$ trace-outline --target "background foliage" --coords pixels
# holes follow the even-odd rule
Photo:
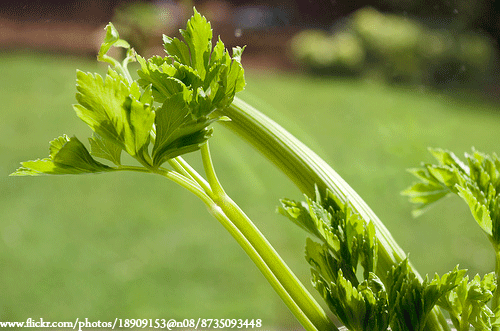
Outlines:
[[[421,18],[395,13],[382,13],[371,7],[365,7],[351,14],[344,20],[333,27],[331,32],[320,30],[302,30],[291,40],[291,50],[295,59],[313,73],[371,77],[386,82],[421,84],[435,87],[464,86],[483,88],[487,84],[498,81],[497,73],[498,57],[496,45],[491,37],[473,31],[455,27],[449,23],[437,24],[437,20],[427,21]]]

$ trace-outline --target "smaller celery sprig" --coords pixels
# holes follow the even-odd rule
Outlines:
[[[389,319],[387,301],[384,286],[381,281],[375,274],[377,259],[377,245],[375,239],[375,229],[372,222],[366,224],[347,204],[343,210],[336,208],[337,204],[329,203],[329,199],[336,199],[331,192],[327,191],[326,199],[322,199],[317,187],[315,200],[306,197],[305,203],[282,198],[279,211],[293,222],[311,234],[322,243],[319,243],[308,238],[306,245],[306,259],[312,267],[312,282],[332,311],[349,330],[358,331],[366,330],[381,331],[387,330]],[[363,280],[359,282],[357,274],[359,264],[363,269]]]
[[[500,293],[497,284],[500,274],[500,161],[496,155],[488,155],[477,151],[473,149],[472,154],[465,153],[466,163],[462,162],[454,153],[440,149],[428,149],[438,162],[437,164],[423,164],[421,168],[410,169],[409,172],[421,180],[401,193],[408,196],[411,202],[418,205],[413,214],[417,217],[439,200],[451,194],[456,194],[467,204],[474,219],[484,232],[493,246],[495,254],[495,272],[485,275],[482,281],[477,274],[469,283],[466,278],[447,296],[440,300],[440,305],[447,309],[455,327],[459,330],[468,330],[471,324],[477,330],[498,330],[500,326]]]
[[[283,199],[279,211],[320,241],[319,243],[308,238],[306,244],[306,259],[311,266],[312,280],[313,284],[334,314],[349,331],[384,331],[390,329],[394,331],[424,331],[428,326],[426,324],[432,310],[438,306],[448,311],[456,330],[467,331],[471,325],[477,330],[490,330],[498,324],[496,316],[487,305],[496,286],[494,274],[488,274],[481,280],[477,274],[470,283],[465,270],[461,270],[457,267],[440,278],[437,274],[430,281],[427,276],[422,280],[413,272],[407,258],[394,266],[384,275],[376,275],[377,245],[374,225],[364,221],[353,211],[348,202],[343,210],[339,209],[335,196],[330,192],[326,191],[326,198],[322,199],[316,187],[316,200],[306,197],[305,203]],[[357,270],[361,266],[364,272]]]
[[[440,149],[428,149],[439,164],[425,164],[420,168],[411,169],[408,171],[421,180],[401,193],[408,196],[411,202],[418,205],[413,214],[418,216],[434,203],[451,194],[456,194],[466,202],[475,220],[487,236],[494,248],[496,261],[495,268],[497,279],[500,275],[500,161],[496,155],[487,155],[474,150],[471,154],[465,154],[467,164],[463,163],[454,153]],[[499,306],[500,294],[495,290],[492,304],[493,310]]]
[[[194,14],[188,21],[186,30],[179,30],[185,41],[164,36],[164,46],[167,56],[163,58],[158,56],[147,59],[137,55],[127,42],[122,40],[112,24],[107,25],[105,38],[98,55],[98,60],[111,64],[104,78],[99,75],[77,71],[77,104],[73,107],[78,117],[90,126],[93,132],[90,142],[91,152],[75,137],[62,136],[50,142],[50,152],[48,158],[25,162],[13,175],[18,176],[51,174],[55,175],[101,173],[115,171],[136,171],[162,175],[192,192],[205,203],[209,211],[232,235],[253,261],[298,320],[307,330],[316,331],[337,330],[321,308],[247,216],[225,192],[216,175],[208,146],[208,140],[212,134],[211,123],[229,118],[217,114],[230,106],[236,93],[245,87],[244,72],[240,62],[243,48],[235,47],[231,57],[221,40],[212,48],[212,30],[209,22],[194,9]],[[200,149],[206,180],[183,159],[181,155]],[[120,47],[126,50],[125,58],[120,62],[107,54],[111,47]],[[136,60],[140,63],[139,80],[133,80],[127,65]],[[123,150],[139,162],[140,166],[122,164],[121,155]],[[108,164],[97,161],[94,157],[104,159]],[[171,169],[163,167],[167,162]]]

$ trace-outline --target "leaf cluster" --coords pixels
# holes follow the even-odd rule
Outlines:
[[[75,138],[68,139],[64,137],[56,139],[61,145],[56,153],[51,142],[51,156],[47,159],[24,162],[14,175],[60,174],[100,172],[121,169],[121,154],[124,150],[147,169],[153,171],[169,160],[183,154],[198,150],[213,134],[209,127],[214,121],[225,119],[214,114],[214,110],[228,108],[237,92],[245,87],[244,73],[241,63],[242,47],[234,48],[231,57],[220,39],[212,50],[212,30],[209,22],[194,9],[194,14],[187,23],[187,28],[181,31],[184,41],[164,36],[164,46],[167,56],[163,58],[158,56],[146,59],[136,54],[127,42],[121,39],[111,23],[107,25],[105,38],[98,55],[98,60],[111,64],[105,77],[95,74],[77,71],[77,103],[73,107],[78,117],[92,129],[94,135],[90,139],[91,153]],[[119,47],[126,50],[126,57],[120,62],[107,54],[112,47]],[[137,60],[140,65],[138,81],[132,79],[127,67],[129,62]],[[107,166],[94,160],[92,156],[102,158],[111,162],[117,167]]]
[[[452,271],[440,277],[436,274],[433,279],[429,282],[427,275],[423,281],[418,279],[409,267],[407,259],[391,269],[388,275],[387,279],[388,299],[390,308],[391,322],[391,329],[395,331],[403,330],[414,331],[422,331],[424,329],[428,315],[442,297],[446,295],[458,285],[465,275],[466,270],[459,270],[458,266]]]
[[[371,330],[424,331],[429,314],[438,305],[449,311],[454,323],[463,324],[461,330],[465,330],[469,323],[476,327],[483,325],[490,330],[495,317],[486,304],[490,301],[496,282],[493,274],[487,275],[482,282],[477,275],[470,283],[465,270],[455,269],[440,277],[436,274],[430,281],[427,275],[423,281],[414,274],[407,259],[395,265],[384,274],[376,274],[377,254],[377,244],[375,230],[372,224],[364,222],[357,214],[353,213],[348,203],[341,210],[329,191],[323,200],[317,191],[315,200],[306,197],[304,203],[285,199],[281,200],[280,212],[315,237],[319,242],[308,238],[306,244],[306,258],[312,268],[312,282],[331,310],[345,326],[349,330],[364,331]]]
[[[346,204],[344,209],[338,209],[338,204],[328,203],[334,196],[327,191],[326,199],[322,199],[317,189],[315,200],[306,197],[306,202],[299,202],[285,199],[281,200],[280,212],[319,240],[319,242],[308,239],[306,245],[306,259],[312,267],[312,277],[313,285],[317,289],[332,311],[344,324],[349,330],[387,330],[389,320],[386,291],[382,282],[374,273],[377,261],[377,245],[375,239],[375,230],[372,223],[367,224]],[[358,275],[358,266],[363,268],[361,280]]]
[[[439,149],[430,149],[431,154],[436,158],[439,164],[423,164],[421,168],[412,169],[408,170],[421,181],[402,192],[402,194],[409,196],[411,202],[417,204],[417,208],[414,212],[415,216],[421,214],[425,209],[444,197],[452,193],[461,197],[468,205],[475,220],[487,235],[497,250],[500,244],[500,161],[495,154],[491,156],[473,150],[472,154],[465,154],[466,165],[452,152]]]
[[[478,274],[470,281],[468,276],[463,278],[456,287],[438,300],[438,304],[449,312],[453,324],[457,330],[468,330],[471,324],[475,330],[491,330],[493,326],[499,326],[498,313],[498,308],[495,313],[489,308],[488,303],[492,298],[497,286],[494,272],[484,275],[482,281]]]
[[[153,164],[158,165],[175,156],[198,149],[200,144],[207,140],[211,133],[207,128],[211,123],[219,118],[211,116],[216,109],[223,109],[229,106],[233,100],[236,92],[243,90],[245,83],[241,61],[242,48],[238,47],[234,48],[231,57],[220,38],[212,50],[212,30],[209,22],[195,10],[193,16],[189,21],[185,30],[180,30],[185,42],[178,39],[164,36],[164,46],[167,56],[163,57],[156,56],[147,60],[139,56],[137,58],[141,67],[138,73],[140,77],[138,83],[144,87],[151,86],[155,100],[164,104],[157,111],[155,126],[163,130],[157,130],[157,142],[153,150]]]
[[[377,260],[377,244],[375,238],[375,229],[372,223],[367,224],[346,204],[344,209],[338,209],[338,204],[328,203],[334,197],[328,190],[323,200],[317,188],[315,200],[305,196],[305,203],[282,198],[279,212],[284,215],[321,241],[324,248],[328,250],[339,264],[338,266],[349,280],[357,284],[356,275],[359,264],[363,269],[364,277],[367,278],[369,273],[375,271]]]

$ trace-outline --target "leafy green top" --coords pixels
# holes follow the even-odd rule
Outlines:
[[[457,194],[467,203],[475,220],[491,240],[498,252],[500,246],[500,161],[495,154],[491,156],[474,151],[471,155],[466,154],[467,164],[462,163],[452,152],[439,149],[430,149],[431,154],[437,159],[438,165],[425,164],[420,168],[410,170],[420,181],[401,193],[408,196],[411,202],[418,204],[418,209],[413,213],[418,216],[428,207],[437,201],[451,193]]]
[[[106,34],[97,59],[112,65],[104,78],[99,75],[77,71],[77,104],[73,106],[76,113],[94,132],[90,140],[91,152],[76,138],[61,137],[51,142],[51,156],[47,159],[23,162],[21,167],[13,175],[67,174],[92,173],[121,169],[121,152],[124,151],[140,162],[145,168],[154,170],[170,159],[186,153],[198,150],[212,135],[210,124],[223,118],[214,115],[215,109],[224,109],[232,103],[235,93],[242,90],[245,86],[244,73],[241,63],[243,48],[235,47],[231,58],[220,39],[212,50],[212,31],[210,23],[194,9],[194,14],[188,22],[186,30],[180,30],[185,41],[164,36],[164,45],[167,56],[163,58],[156,56],[146,60],[135,53],[128,43],[120,38],[118,33],[111,23],[106,26]],[[120,47],[126,50],[126,57],[120,62],[107,54],[111,47]],[[134,82],[127,68],[128,63],[136,60],[140,63],[139,79]],[[112,162],[116,167],[105,165],[94,160],[92,156],[102,158]]]
[[[306,203],[283,199],[279,211],[295,223],[319,239],[321,243],[308,239],[306,245],[306,259],[312,267],[312,278],[313,284],[334,313],[349,330],[378,330],[382,331],[387,329],[389,322],[388,308],[384,285],[374,272],[376,268],[377,247],[375,239],[375,230],[372,223],[367,224],[363,222],[357,214],[353,213],[347,203],[344,210],[335,209],[336,204],[329,204],[332,194],[328,192],[325,200],[321,198],[320,194],[316,189],[316,200],[306,197]],[[359,281],[357,273],[358,265],[363,267],[363,280]]]
[[[493,312],[487,305],[496,287],[496,280],[493,274],[486,275],[482,281],[477,275],[470,283],[465,270],[454,269],[440,278],[437,274],[430,281],[427,276],[422,282],[412,271],[407,259],[395,265],[385,274],[381,273],[377,274],[377,249],[374,226],[370,223],[366,224],[357,214],[353,213],[348,202],[344,210],[339,210],[333,196],[329,191],[323,200],[316,189],[316,200],[306,197],[305,203],[283,199],[279,211],[319,240],[319,243],[308,238],[306,244],[306,259],[312,267],[312,282],[332,311],[349,330],[358,331],[384,331],[390,329],[394,331],[424,331],[429,314],[437,304],[449,312],[455,327],[459,330],[468,330],[470,324],[478,330],[491,330],[492,326],[498,325],[500,311]],[[358,272],[359,265],[364,269],[362,273]]]

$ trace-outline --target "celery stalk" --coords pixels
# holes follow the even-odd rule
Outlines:
[[[343,205],[349,201],[353,208],[365,221],[374,223],[376,229],[378,245],[378,258],[377,273],[383,280],[392,266],[404,260],[406,255],[385,226],[371,209],[355,191],[320,157],[277,123],[240,99],[235,97],[232,105],[223,111],[223,115],[227,116],[232,120],[222,123],[251,144],[272,162],[292,180],[303,193],[309,196],[314,196],[316,184],[321,193],[329,189]],[[435,308],[429,317],[427,324],[427,330],[450,330],[439,308]],[[420,277],[414,267],[412,268],[416,275]]]

